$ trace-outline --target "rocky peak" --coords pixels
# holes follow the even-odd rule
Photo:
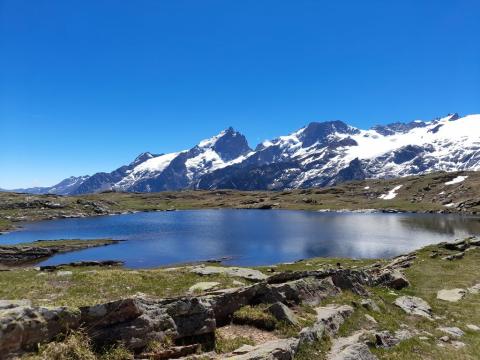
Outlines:
[[[300,139],[303,143],[303,147],[308,147],[318,142],[323,142],[328,136],[336,133],[343,134],[348,134],[352,135],[359,132],[356,128],[351,127],[343,122],[338,120],[333,121],[321,122],[311,122],[308,126],[304,128],[300,135]]]
[[[251,150],[248,144],[246,137],[242,134],[230,127],[220,133],[212,146],[212,149],[217,152],[224,161],[229,161],[237,158],[250,152]]]
[[[161,155],[162,154],[153,154],[149,152],[143,152],[135,158],[133,162],[129,165],[134,166],[135,166],[140,164],[147,160]]]

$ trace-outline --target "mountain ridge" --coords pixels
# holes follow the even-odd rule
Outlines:
[[[271,190],[331,186],[345,181],[372,178],[390,178],[421,174],[434,171],[480,170],[480,115],[469,115],[461,117],[457,114],[451,114],[428,122],[417,120],[406,123],[394,123],[374,126],[367,130],[358,129],[339,120],[320,122],[312,122],[291,134],[264,141],[251,149],[245,136],[231,127],[208,139],[203,140],[190,149],[166,154],[141,153],[134,161],[111,172],[101,172],[88,176],[68,178],[51,187],[15,190],[30,193],[53,193],[63,195],[75,195],[110,190],[132,192],[151,192],[188,189],[216,189],[223,188],[243,190]]]

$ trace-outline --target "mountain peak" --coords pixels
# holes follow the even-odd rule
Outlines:
[[[130,165],[133,166],[139,165],[149,159],[159,156],[160,155],[149,153],[151,152],[144,152],[140,154],[139,154]]]
[[[354,128],[339,120],[332,120],[334,121],[318,122],[312,122],[307,125],[302,131],[300,135],[300,139],[303,143],[303,147],[308,147],[327,138],[328,136],[336,133],[353,135],[359,132],[359,130]]]

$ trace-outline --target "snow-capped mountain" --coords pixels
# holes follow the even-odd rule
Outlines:
[[[51,188],[41,188],[43,192],[57,192],[61,188],[62,194],[79,194],[110,190],[148,192],[185,189],[211,189],[226,188],[248,190],[298,188],[333,185],[344,181],[369,178],[389,178],[438,171],[480,170],[480,115],[459,116],[456,114],[426,122],[418,120],[408,123],[397,123],[375,126],[368,130],[361,130],[339,121],[315,122],[289,135],[262,142],[253,151],[248,145],[246,138],[231,127],[209,139],[202,141],[190,150],[158,155],[143,153],[130,164],[109,173],[98,173],[88,177],[70,178]],[[64,183],[72,184],[70,188],[59,186]],[[38,188],[31,191],[39,192]]]
[[[89,178],[88,174],[87,176],[81,176],[77,177],[73,176],[63,180],[59,183],[53,186],[49,187],[38,187],[23,189],[5,190],[1,191],[5,191],[24,192],[34,194],[50,194],[67,195],[72,193],[84,182]]]

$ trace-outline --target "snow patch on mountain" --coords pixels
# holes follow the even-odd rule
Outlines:
[[[469,177],[467,176],[457,176],[457,177],[450,181],[446,182],[445,181],[445,185],[451,185],[463,182],[465,180]]]

